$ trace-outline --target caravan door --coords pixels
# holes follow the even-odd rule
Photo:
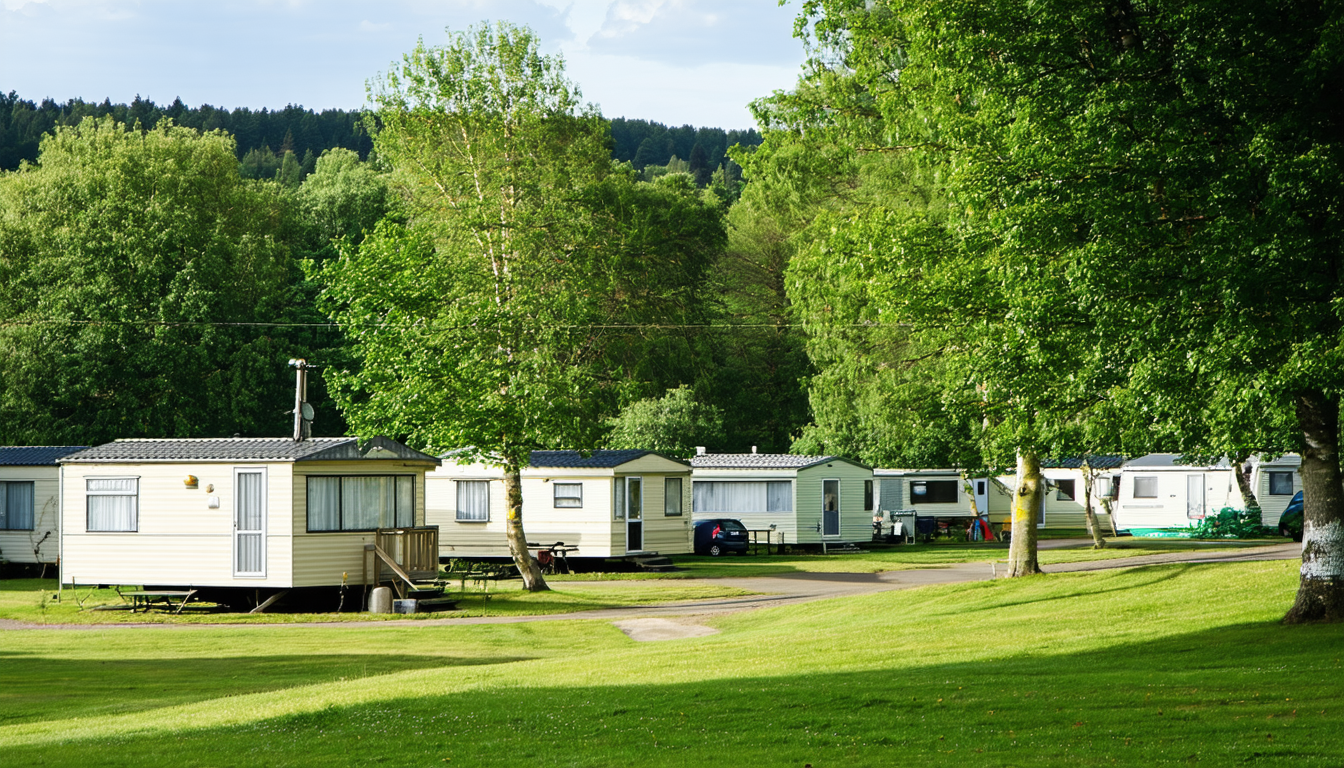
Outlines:
[[[1187,478],[1187,518],[1191,520],[1200,520],[1205,517],[1204,474],[1189,474]]]
[[[266,472],[264,468],[237,468],[234,472],[234,577],[264,577],[266,573]]]

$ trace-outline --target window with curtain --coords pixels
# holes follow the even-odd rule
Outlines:
[[[307,515],[309,532],[349,531],[365,531],[380,528],[409,527],[414,525],[414,476],[311,476],[307,478]]]
[[[791,481],[694,481],[693,486],[693,510],[698,513],[711,513],[742,514],[769,512],[789,512],[793,510],[792,485]]]
[[[456,520],[463,522],[489,522],[489,480],[465,480],[456,482],[457,490],[457,505]]]
[[[554,508],[582,508],[582,483],[558,483],[553,483]]]
[[[665,489],[664,496],[665,516],[680,516],[683,514],[682,509],[682,478],[665,478]]]
[[[86,497],[87,507],[86,530],[92,532],[136,532],[138,524],[138,478],[86,478]]]
[[[1134,476],[1133,491],[1134,498],[1157,498],[1158,494],[1158,478],[1155,476]]]
[[[29,481],[0,482],[0,530],[34,530],[34,483]]]

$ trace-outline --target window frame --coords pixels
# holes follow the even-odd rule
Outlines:
[[[36,511],[37,507],[36,500],[36,483],[32,480],[0,480],[0,508],[4,508],[3,523],[0,527],[0,531],[32,532],[36,530],[37,515]],[[15,527],[10,524],[13,517],[8,508],[8,487],[12,485],[24,484],[33,487],[29,495],[32,500],[32,508],[30,512],[31,524],[27,527]]]
[[[664,477],[664,517],[680,517],[684,515],[684,502],[685,484],[682,477]],[[675,507],[675,512],[669,502],[670,495],[668,490],[674,482],[676,482],[678,503]]]
[[[553,508],[558,509],[583,509],[583,483],[580,481],[560,481],[558,482],[552,481],[553,495]],[[563,486],[566,487],[574,487],[578,489],[578,493],[577,497],[561,497],[557,495],[558,489]],[[561,504],[561,499],[576,500],[576,504]]]
[[[1156,500],[1160,496],[1159,479],[1157,475],[1153,474],[1151,475],[1132,475],[1132,494],[1134,499],[1152,499]],[[1139,492],[1139,480],[1151,480],[1153,485],[1151,495],[1141,495]]]
[[[1062,478],[1053,481],[1056,487],[1056,501],[1076,501],[1076,479],[1070,478]],[[1064,483],[1068,485],[1068,491],[1066,495]]]
[[[139,511],[139,484],[140,476],[118,475],[92,475],[84,476],[86,508],[85,533],[138,533]],[[90,527],[90,500],[91,496],[129,496],[135,499],[133,514],[133,527],[128,529],[94,529]],[[91,480],[133,480],[135,484],[135,492],[131,494],[119,492],[89,491],[87,483]]]
[[[491,522],[491,508],[490,495],[492,480],[483,478],[460,478],[454,480],[454,522],[470,524],[485,524]],[[485,498],[485,518],[462,518],[461,489],[461,483],[483,483],[486,489]]]
[[[370,533],[382,529],[381,527],[367,528],[344,528],[345,511],[344,506],[344,490],[341,483],[338,483],[337,495],[339,528],[331,529],[312,529],[311,524],[311,501],[310,482],[314,479],[335,479],[356,478],[361,479],[387,477],[394,480],[392,498],[395,506],[397,497],[395,479],[407,476],[411,481],[410,501],[411,505],[411,523],[407,526],[393,526],[397,527],[416,527],[416,474],[407,474],[387,473],[385,474],[305,474],[305,532],[312,534],[331,534]],[[394,518],[399,517],[399,510],[394,509]]]
[[[1267,495],[1272,496],[1291,496],[1295,494],[1295,484],[1292,471],[1283,471],[1275,470],[1266,472],[1267,478]],[[1286,476],[1289,490],[1286,492],[1274,492],[1275,476]]]
[[[925,479],[923,480],[909,480],[908,496],[910,505],[921,504],[957,504],[958,489],[960,484],[958,480]],[[928,497],[933,495],[928,492],[930,484],[941,484],[950,485],[952,489],[952,500],[932,500]],[[915,494],[914,487],[919,484],[925,485],[927,491],[923,494]]]

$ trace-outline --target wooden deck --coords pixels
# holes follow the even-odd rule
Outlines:
[[[413,587],[413,582],[430,581],[436,578],[439,571],[437,526],[380,529],[376,531],[374,544],[365,546],[364,561],[364,582],[366,586],[391,582],[401,592],[405,589]]]

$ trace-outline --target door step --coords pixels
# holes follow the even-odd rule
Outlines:
[[[672,562],[671,560],[664,556],[648,556],[644,557],[635,557],[634,561],[639,569],[646,572],[666,572],[679,570]]]

